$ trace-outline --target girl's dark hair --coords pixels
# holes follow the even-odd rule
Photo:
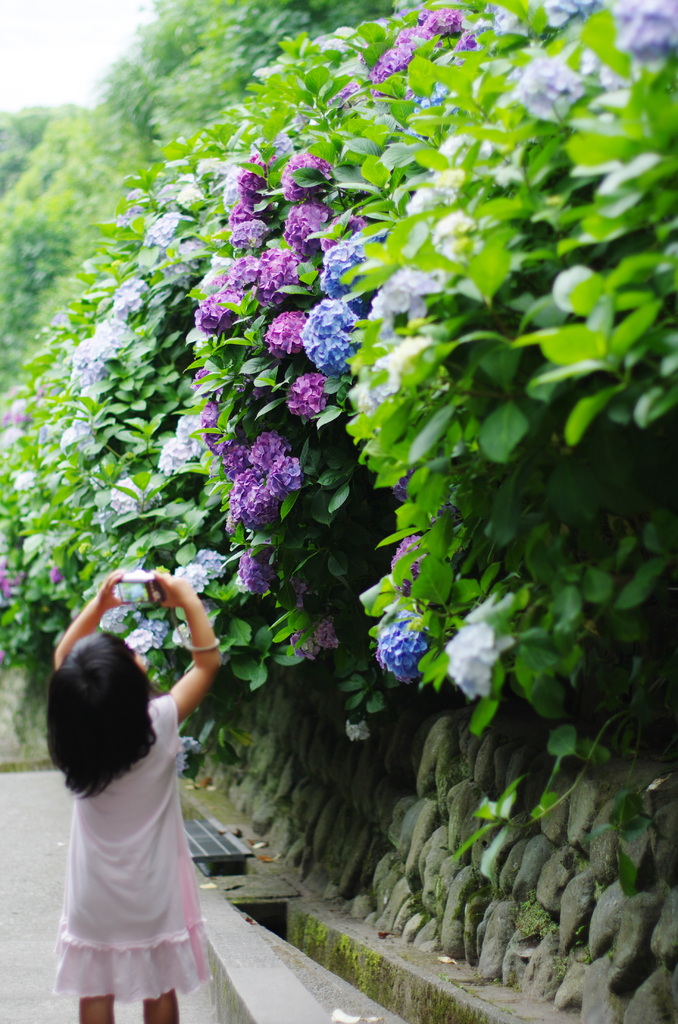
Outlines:
[[[148,753],[156,738],[150,720],[148,702],[154,693],[147,675],[136,662],[134,654],[119,636],[107,633],[95,633],[79,639],[50,679],[48,699],[47,726],[49,752],[56,766],[64,772],[68,788],[81,796],[92,796],[101,793],[112,780],[123,774]]]

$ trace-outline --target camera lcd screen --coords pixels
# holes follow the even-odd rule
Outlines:
[[[147,585],[142,582],[130,582],[122,581],[117,584],[120,600],[124,603],[136,603],[149,600]]]

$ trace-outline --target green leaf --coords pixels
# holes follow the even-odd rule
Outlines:
[[[599,507],[599,492],[595,477],[587,465],[577,461],[574,457],[562,459],[552,474],[547,484],[546,494],[555,512],[564,523],[574,526],[582,525],[593,518]]]
[[[330,74],[329,69],[325,66],[320,66],[313,69],[304,75],[304,83],[309,91],[317,95],[322,87],[329,80]]]
[[[479,432],[478,439],[481,449],[490,460],[499,463],[507,463],[514,449],[526,434],[529,428],[529,421],[515,403],[510,401],[502,404],[491,413],[484,421]]]
[[[428,421],[424,427],[414,438],[411,443],[408,456],[409,463],[414,464],[425,455],[441,437],[445,431],[454,413],[453,406],[446,405],[439,409]]]
[[[617,385],[601,390],[597,394],[580,399],[574,407],[567,420],[564,432],[565,439],[568,445],[576,447],[590,424],[595,418],[607,405],[614,395],[623,389],[623,385]]]
[[[421,561],[419,575],[412,585],[412,595],[414,599],[430,601],[438,605],[445,606],[448,601],[454,578],[453,568],[448,564],[439,560],[432,555],[428,555]]]
[[[390,171],[385,167],[383,161],[378,157],[373,155],[366,157],[362,164],[361,169],[363,177],[369,182],[381,188],[385,188],[388,184],[390,180]]]
[[[333,514],[336,511],[345,503],[349,496],[350,492],[350,488],[349,484],[345,484],[336,490],[329,500],[328,505],[328,511]]]
[[[547,745],[547,749],[550,754],[556,757],[561,758],[572,755],[576,755],[577,751],[577,733],[576,729],[573,725],[567,724],[559,727],[550,733]]]
[[[476,736],[480,736],[493,719],[499,707],[499,701],[489,697],[482,697],[477,704],[474,709],[469,726],[471,733]]]
[[[385,151],[381,158],[382,162],[387,169],[392,170],[407,166],[415,161],[415,154],[418,147],[415,145],[403,143],[392,143]]]
[[[603,358],[607,350],[604,334],[581,324],[550,328],[519,338],[516,345],[539,344],[545,357],[556,364],[565,366],[586,360]]]
[[[630,857],[621,849],[618,849],[617,853],[618,859],[618,867],[619,879],[622,890],[627,897],[635,896],[638,891],[636,884],[637,880],[637,869]]]
[[[626,610],[642,604],[652,593],[656,581],[666,567],[666,561],[662,558],[652,558],[638,569],[633,579],[622,589],[614,605],[618,610]]]
[[[236,644],[244,646],[248,644],[252,637],[252,627],[247,621],[234,617],[229,620],[227,636]]]
[[[503,240],[490,240],[484,247],[481,252],[470,260],[468,267],[468,274],[484,297],[489,300],[493,297],[503,283],[509,273],[511,256]]]
[[[610,352],[619,358],[623,358],[634,343],[643,337],[654,323],[662,306],[660,301],[648,303],[638,308],[623,320],[614,331],[610,340]]]
[[[605,64],[623,78],[627,78],[630,74],[631,64],[631,59],[628,54],[620,52],[615,45],[617,33],[616,24],[611,11],[605,10],[594,14],[585,22],[581,34],[582,42],[590,48],[601,60]]]

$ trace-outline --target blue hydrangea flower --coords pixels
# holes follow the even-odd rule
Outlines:
[[[418,662],[428,649],[428,639],[423,631],[411,628],[410,624],[415,617],[410,613],[401,613],[396,621],[387,626],[379,633],[376,654],[377,661],[384,670],[392,672],[399,681],[410,682],[420,675]]]
[[[571,105],[583,96],[584,89],[580,76],[558,57],[538,57],[523,69],[519,80],[513,92],[516,99],[521,102],[533,117],[545,120],[553,120],[565,114]]]
[[[550,25],[557,28],[563,26],[573,17],[585,18],[602,8],[601,0],[544,0],[544,7]]]
[[[205,567],[195,562],[177,568],[174,573],[175,578],[186,578],[197,594],[203,591],[209,581],[209,576]]]
[[[619,0],[613,9],[617,27],[617,44],[620,49],[631,54],[635,59],[642,63],[651,63],[663,60],[678,51],[678,0]]]
[[[148,290],[148,285],[143,279],[134,277],[123,282],[114,293],[113,302],[114,317],[120,320],[126,320],[131,313],[138,311],[141,307],[144,293]]]
[[[196,564],[200,565],[206,572],[209,579],[214,579],[220,577],[224,573],[226,562],[226,558],[214,550],[208,549],[202,549],[197,552],[194,560]]]
[[[319,370],[327,376],[339,376],[348,370],[347,360],[356,351],[357,343],[352,340],[351,333],[357,317],[347,304],[339,299],[324,299],[310,311],[308,319],[301,333],[301,337],[306,353]]]
[[[340,240],[330,249],[326,253],[324,259],[324,268],[320,277],[320,285],[324,292],[332,299],[339,299],[349,293],[352,287],[352,283],[347,283],[342,280],[345,273],[365,260],[364,245],[364,238],[360,235],[355,235],[349,238]]]
[[[179,212],[169,212],[160,217],[149,227],[144,240],[144,246],[151,247],[157,246],[163,248],[167,248],[174,237],[177,228],[181,220],[185,219]]]

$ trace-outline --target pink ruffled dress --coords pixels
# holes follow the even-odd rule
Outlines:
[[[204,931],[195,876],[182,821],[175,769],[175,757],[178,747],[177,706],[168,693],[151,701],[149,707],[156,740],[149,753],[120,778],[110,783],[101,795],[75,799],[68,861],[64,905],[57,943],[59,961],[54,992],[86,997],[112,994],[123,1003],[155,998],[172,989],[187,995],[209,979]]]

